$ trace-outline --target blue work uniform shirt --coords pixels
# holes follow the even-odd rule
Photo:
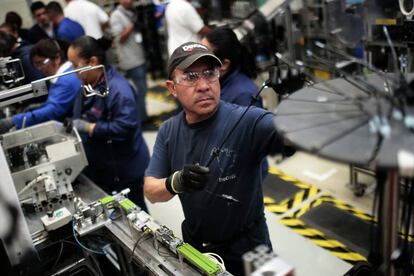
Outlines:
[[[258,90],[255,84],[248,76],[243,73],[238,69],[235,69],[227,75],[220,81],[221,89],[221,100],[243,106],[248,106],[251,101],[253,96],[255,96]],[[258,107],[262,107],[262,101],[260,97],[259,100],[253,103],[253,105]]]
[[[75,74],[68,74],[51,80],[51,84],[48,90],[48,96],[46,102],[38,108],[31,111],[14,115],[12,119],[13,124],[17,126],[17,128],[21,128],[24,120],[26,127],[52,120],[61,121],[68,117],[72,117],[72,112],[75,100],[79,90],[81,83]],[[71,63],[67,61],[59,68],[57,74],[73,70]]]
[[[107,187],[121,186],[118,183],[130,183],[138,179],[143,177],[149,161],[149,152],[142,135],[139,114],[136,103],[135,95],[127,80],[111,66],[106,66],[109,91],[107,97],[100,97],[96,96],[85,98],[81,92],[75,102],[74,113],[74,118],[80,118],[92,123],[97,123],[91,137],[88,134],[82,133],[82,140],[89,164],[85,171],[86,175],[99,185],[103,185]]]
[[[30,57],[30,53],[32,46],[32,45],[24,41],[22,41],[18,47],[13,51],[12,56],[15,58],[19,58],[21,62],[24,71],[25,77],[23,81],[24,84],[30,83],[33,81],[43,78],[43,77],[42,73],[33,66]]]

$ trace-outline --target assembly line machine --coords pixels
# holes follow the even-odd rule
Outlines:
[[[0,136],[0,170],[2,177],[0,188],[0,210],[4,215],[0,224],[7,227],[1,232],[2,246],[9,260],[10,270],[22,275],[72,275],[85,270],[91,275],[109,275],[107,271],[103,274],[102,263],[108,264],[122,275],[136,275],[136,270],[144,270],[151,275],[215,275],[220,276],[231,275],[219,260],[201,252],[179,238],[166,226],[157,221],[128,198],[129,189],[109,195],[81,173],[88,163],[79,133],[69,121],[61,122],[51,121],[17,130],[13,130]],[[34,81],[33,83],[4,90],[0,93],[0,106],[5,107],[29,98],[47,94],[47,81],[62,74]],[[268,250],[262,248],[259,253],[251,255],[245,262],[251,276],[256,270],[258,274],[263,265],[267,272],[270,266],[274,271],[292,269],[273,261],[278,258]],[[109,93],[108,88],[98,91],[89,86],[82,86],[86,97],[104,97]],[[105,75],[104,66],[81,68],[64,74],[73,73],[81,74],[87,70],[103,70]],[[3,70],[1,74],[10,75],[10,70]]]

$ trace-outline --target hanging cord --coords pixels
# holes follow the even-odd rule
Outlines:
[[[225,265],[223,259],[218,254],[210,252],[205,252],[207,253],[203,253],[204,255],[208,257],[216,263],[221,267],[222,271],[226,271]]]
[[[262,85],[258,92],[257,92],[255,96],[253,96],[249,104],[245,109],[239,118],[227,134],[218,148],[215,149],[212,154],[205,166],[208,167],[210,166],[212,161],[217,157],[218,157],[223,146],[227,141],[231,135],[242,119],[250,108],[257,100],[264,88],[266,88],[270,82],[269,80],[266,80]]]
[[[258,92],[253,96],[249,104],[244,110],[240,117],[239,118],[227,134],[220,145],[216,148],[213,151],[210,157],[205,166],[205,167],[209,167],[214,159],[218,157],[222,148],[229,138],[233,132],[245,115],[252,105],[258,100],[260,95],[264,88],[265,88],[270,84],[270,80],[266,80],[262,85]],[[218,194],[206,189],[205,191],[230,203],[239,203],[240,201],[232,196],[233,195],[223,194]]]
[[[76,235],[75,228],[75,222],[73,219],[72,227],[73,235],[76,242],[81,248],[91,253],[102,255],[104,255],[106,254],[102,251],[97,251],[89,248],[82,244],[78,239]]]
[[[393,59],[393,63],[394,69],[399,77],[400,90],[404,91],[408,89],[408,85],[407,81],[402,73],[398,68],[398,60],[396,52],[395,47],[389,34],[387,27],[384,24],[383,29],[384,35],[386,36],[387,42],[391,50],[392,57]],[[407,107],[406,102],[407,96],[406,92],[402,94],[405,97],[399,97],[399,95],[396,95],[398,98],[399,107],[405,118],[406,114],[406,109]]]
[[[414,1],[413,1],[411,10],[409,11],[406,10],[405,5],[405,0],[399,0],[399,7],[402,14],[407,17],[411,18],[414,14]]]
[[[143,233],[141,237],[137,239],[137,241],[135,243],[129,259],[128,262],[129,263],[131,263],[133,259],[134,254],[136,249],[141,242],[145,240],[143,239],[148,236],[151,232],[151,231],[148,227]]]

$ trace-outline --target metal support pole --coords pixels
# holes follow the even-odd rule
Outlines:
[[[285,11],[285,23],[286,29],[287,43],[290,59],[291,60],[296,60],[295,50],[293,38],[293,33],[292,26],[293,22],[292,19],[292,15],[291,10],[289,6],[286,6]]]
[[[391,261],[391,257],[392,253],[396,250],[397,246],[398,234],[398,225],[399,187],[398,174],[395,170],[388,173],[388,180],[383,190],[383,199],[382,218],[382,233],[380,243],[381,241],[382,255],[383,265],[384,271],[384,275],[391,276],[395,276],[395,270],[392,266]]]

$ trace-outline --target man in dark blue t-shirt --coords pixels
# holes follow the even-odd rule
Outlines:
[[[220,60],[202,44],[191,42],[182,45],[176,49],[170,58],[168,67],[169,79],[166,84],[170,92],[182,104],[183,112],[168,120],[160,127],[149,166],[146,172],[144,188],[146,197],[152,202],[166,201],[178,194],[183,208],[185,219],[182,225],[183,238],[202,252],[213,252],[219,254],[224,260],[227,270],[235,275],[243,275],[242,254],[261,244],[271,245],[264,215],[261,172],[261,161],[268,153],[278,153],[283,151],[283,142],[273,126],[273,114],[262,109],[253,107],[248,110],[226,141],[222,144],[227,135],[239,120],[247,108],[220,101],[219,68],[221,64]]]

